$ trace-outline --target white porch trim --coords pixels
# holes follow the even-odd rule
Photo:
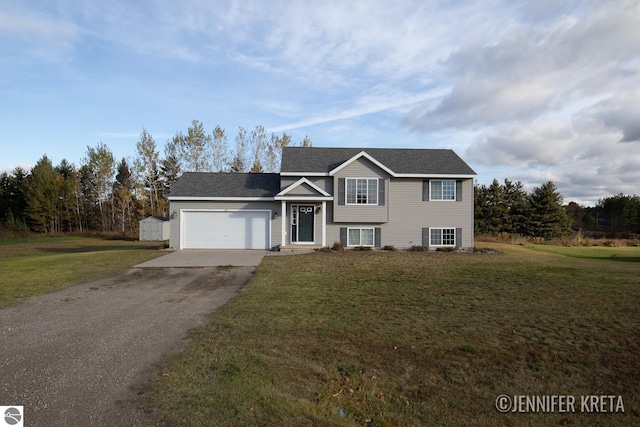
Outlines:
[[[287,230],[286,219],[287,215],[286,214],[286,201],[282,201],[281,204],[281,242],[280,246],[282,247],[286,246],[286,228]]]
[[[326,201],[322,201],[321,213],[322,219],[322,247],[326,247],[327,246],[326,239]]]

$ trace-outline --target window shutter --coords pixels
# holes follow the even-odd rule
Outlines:
[[[375,228],[374,231],[374,247],[381,247],[381,228]]]
[[[422,196],[422,201],[429,201],[429,180],[425,180],[423,181]]]
[[[460,202],[461,200],[462,202],[462,181],[456,181],[456,201]]]
[[[338,178],[338,205],[345,205],[345,178]]]
[[[381,178],[378,181],[378,205],[383,206],[385,205],[385,179]]]
[[[457,247],[461,247],[462,245],[462,228],[456,228],[455,233],[455,246]]]
[[[422,228],[422,246],[427,248],[429,247],[430,239],[430,235],[429,228]]]
[[[347,228],[345,227],[341,227],[340,230],[340,243],[341,243],[343,247],[347,247]]]

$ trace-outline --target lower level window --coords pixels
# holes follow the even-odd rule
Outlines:
[[[430,228],[430,246],[455,246],[456,237],[455,234],[455,228]]]
[[[347,246],[374,246],[374,228],[348,228],[348,237]]]

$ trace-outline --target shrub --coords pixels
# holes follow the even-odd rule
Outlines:
[[[435,250],[442,252],[452,252],[457,251],[458,248],[457,247],[447,246],[445,247],[439,247]]]
[[[410,247],[409,251],[428,251],[428,247],[423,246],[419,245],[415,245]]]
[[[371,247],[367,246],[357,246],[353,248],[353,250],[358,251],[371,251],[372,249]]]
[[[501,253],[495,249],[475,247],[471,249],[473,253],[479,253],[496,254]]]
[[[395,251],[398,250],[394,247],[396,246],[391,245],[385,245],[382,249],[382,250],[387,251]]]
[[[331,248],[334,251],[341,252],[339,251],[344,251],[344,247],[340,242],[336,241],[337,242],[334,242]]]

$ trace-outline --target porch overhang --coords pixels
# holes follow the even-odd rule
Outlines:
[[[324,201],[324,202],[328,201],[332,201],[334,200],[333,196],[306,196],[298,195],[296,196],[275,196],[275,201],[295,201],[305,203],[305,202]]]

